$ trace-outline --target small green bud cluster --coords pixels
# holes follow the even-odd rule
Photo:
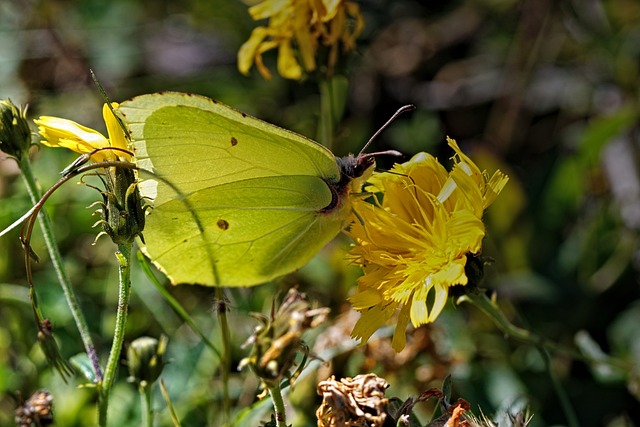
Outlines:
[[[150,337],[142,337],[137,339],[132,342],[127,350],[127,362],[129,370],[129,381],[136,384],[140,387],[145,388],[154,383],[159,377],[165,364],[163,358],[166,350],[167,340],[166,336],[162,336],[160,340]]]
[[[21,109],[16,106],[9,100],[0,100],[0,150],[13,157],[19,161],[26,156],[31,145],[31,131],[26,116],[26,107]]]

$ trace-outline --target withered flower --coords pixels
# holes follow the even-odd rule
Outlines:
[[[357,375],[353,378],[344,378],[337,382],[334,375],[329,379],[319,383],[317,391],[319,395],[323,396],[323,402],[316,412],[319,427],[382,427],[388,415],[386,411],[389,401],[384,395],[389,385],[386,380],[373,374]]]
[[[53,397],[47,390],[38,390],[30,396],[30,398],[15,410],[15,422],[18,427],[45,426],[52,425],[54,420],[52,411]]]
[[[278,310],[273,309],[270,318],[254,312],[254,316],[264,323],[257,327],[253,334],[244,345],[254,344],[250,356],[241,360],[239,369],[248,366],[264,381],[279,381],[286,377],[291,378],[294,374],[290,371],[296,363],[295,359],[297,352],[306,348],[301,337],[306,330],[315,328],[325,320],[329,312],[329,308],[318,308],[312,309],[306,295],[291,288]]]

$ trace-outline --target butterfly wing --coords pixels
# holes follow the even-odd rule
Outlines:
[[[218,283],[228,286],[248,286],[265,282],[292,271],[304,264],[341,230],[342,221],[334,217],[316,213],[326,204],[326,183],[314,176],[279,176],[245,180],[224,184],[195,192],[184,199],[172,200],[155,209],[149,216],[144,234],[148,251],[157,265],[176,283],[195,283],[209,285]]]
[[[173,93],[162,93],[141,96],[122,103],[119,109],[130,129],[142,180],[140,187],[143,196],[149,199],[153,208],[147,218],[144,233],[146,254],[175,283],[194,283],[219,286],[249,286],[262,283],[301,267],[340,231],[346,214],[341,210],[323,211],[335,197],[329,184],[340,181],[340,172],[332,152],[306,138],[251,117],[204,97]]]

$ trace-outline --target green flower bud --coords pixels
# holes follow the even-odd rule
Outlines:
[[[163,358],[166,349],[167,339],[163,334],[159,340],[151,337],[142,337],[135,340],[131,343],[127,351],[127,360],[130,376],[128,380],[133,383],[137,384],[141,387],[147,387],[156,381],[160,375],[165,364]]]
[[[133,169],[113,167],[109,171],[109,178],[106,182],[106,190],[102,193],[104,202],[101,211],[103,232],[109,236],[115,244],[131,243],[137,235],[141,235],[145,224],[145,215],[142,200],[137,187],[137,178]]]
[[[31,145],[31,133],[26,116],[26,108],[20,109],[13,104],[10,100],[0,100],[0,150],[20,161],[25,156],[26,156]]]

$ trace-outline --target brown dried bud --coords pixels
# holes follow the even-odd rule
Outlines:
[[[47,426],[53,424],[53,414],[52,410],[53,398],[51,394],[45,390],[38,390],[25,402],[15,410],[15,422],[18,427],[30,427],[34,425],[39,426]]]
[[[255,316],[264,323],[256,328],[255,332],[247,341],[245,345],[253,344],[251,355],[240,362],[240,367],[249,366],[264,381],[277,381],[294,376],[291,372],[296,363],[296,354],[300,351],[306,351],[302,336],[306,330],[315,328],[325,320],[329,312],[329,308],[311,308],[311,304],[305,294],[299,292],[295,289],[290,289],[287,295],[277,311],[273,310],[269,319],[261,314]]]

